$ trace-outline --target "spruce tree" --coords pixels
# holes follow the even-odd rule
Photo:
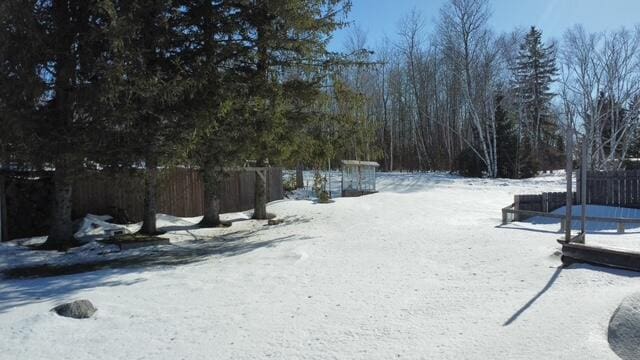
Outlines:
[[[188,66],[190,31],[191,25],[185,15],[185,2],[170,0],[129,0],[121,3],[117,10],[117,23],[115,44],[117,44],[115,61],[122,74],[112,82],[113,93],[111,130],[113,139],[114,155],[110,160],[124,165],[134,166],[145,165],[144,181],[145,185],[143,225],[140,233],[156,234],[157,193],[159,177],[159,167],[168,167],[175,163],[178,153],[193,126],[193,106],[200,100],[195,98],[196,91],[204,80],[195,76],[193,69]]]
[[[287,70],[326,66],[323,60],[327,58],[328,52],[326,46],[330,35],[344,24],[340,18],[350,7],[349,0],[256,0],[250,3],[243,3],[239,7],[247,25],[248,45],[247,62],[251,64],[249,90],[254,134],[253,147],[257,167],[267,166],[267,160],[279,154],[275,144],[287,130],[283,127],[286,123],[286,104],[293,99],[284,98],[285,92],[283,86]],[[255,201],[253,218],[260,219],[267,219],[266,204],[267,195],[264,181],[256,173]],[[318,82],[301,78],[296,80],[302,94],[307,93],[302,87],[319,87]]]
[[[506,110],[503,104],[504,98],[502,95],[497,95],[496,100],[497,107],[495,111],[496,133],[497,152],[498,164],[498,177],[505,178],[518,178],[517,163],[517,134],[514,120]]]
[[[516,69],[517,95],[524,108],[522,112],[524,116],[522,136],[530,138],[530,145],[534,154],[535,160],[528,163],[532,165],[542,162],[542,148],[548,144],[544,143],[554,138],[557,127],[550,113],[550,104],[554,95],[551,90],[551,86],[558,71],[555,62],[555,48],[553,44],[546,46],[542,40],[542,32],[532,26],[530,30],[526,35],[518,55]]]
[[[185,2],[183,9],[185,23],[189,24],[188,42],[192,45],[185,49],[183,58],[191,77],[199,79],[199,85],[193,89],[194,97],[199,100],[191,105],[189,112],[194,121],[194,127],[188,140],[186,150],[187,162],[196,165],[201,171],[204,183],[204,216],[199,226],[214,227],[222,225],[220,218],[220,198],[225,171],[225,167],[232,164],[239,159],[246,144],[248,126],[245,106],[246,90],[244,84],[248,81],[243,77],[242,64],[236,60],[241,59],[244,49],[241,35],[245,32],[244,25],[237,16],[238,10],[233,2],[200,1],[194,0]]]
[[[109,43],[109,34],[115,8],[114,1],[106,0],[5,0],[0,3],[0,107],[2,111],[2,132],[10,131],[20,138],[9,144],[12,154],[7,156],[14,161],[19,160],[30,169],[54,169],[53,181],[55,189],[50,231],[44,247],[54,249],[66,249],[74,243],[71,218],[73,179],[84,171],[101,147],[100,137],[106,123],[102,111],[102,99],[105,92],[105,80],[112,72]]]

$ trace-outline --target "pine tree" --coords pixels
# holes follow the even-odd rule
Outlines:
[[[524,108],[522,112],[524,116],[522,136],[531,138],[531,146],[534,153],[535,161],[529,161],[530,164],[540,163],[542,159],[542,149],[546,146],[546,142],[554,138],[557,128],[550,113],[550,104],[554,95],[551,90],[551,86],[558,71],[555,62],[555,48],[553,44],[546,46],[542,41],[542,32],[532,26],[525,38],[518,55],[516,69],[517,95]]]

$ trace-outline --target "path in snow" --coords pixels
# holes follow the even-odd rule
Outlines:
[[[340,198],[326,205],[304,200],[281,200],[269,205],[269,210],[288,220],[285,224],[268,227],[262,222],[245,221],[234,224],[233,231],[248,232],[247,244],[267,243],[246,252],[214,255],[192,264],[146,269],[119,269],[33,280],[5,280],[0,286],[0,359],[112,359],[117,358],[184,359],[387,359],[391,358],[458,359],[616,359],[608,345],[606,332],[609,318],[624,297],[640,289],[640,280],[634,273],[582,266],[560,269],[556,229],[551,231],[500,226],[501,208],[512,202],[513,194],[563,190],[563,177],[555,175],[526,181],[463,179],[443,174],[382,174],[379,178],[380,193],[360,198]],[[89,299],[99,308],[93,319],[81,321],[60,318],[48,311],[56,304],[79,298]],[[170,233],[177,241],[189,236],[183,230]],[[198,236],[215,236],[220,229],[199,231]],[[622,236],[637,239],[637,233]]]

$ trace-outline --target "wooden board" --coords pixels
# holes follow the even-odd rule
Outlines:
[[[563,264],[568,265],[572,263],[586,263],[596,265],[623,269],[635,271],[640,271],[640,252],[631,251],[627,251],[577,243],[569,243],[559,240],[558,242],[562,244],[562,258]]]

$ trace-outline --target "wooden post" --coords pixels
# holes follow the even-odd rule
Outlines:
[[[0,175],[0,242],[8,241],[9,240],[8,236],[7,219],[6,192],[5,177],[2,175]]]
[[[341,166],[341,183],[340,196],[344,196],[344,182],[345,170],[345,166],[343,163]]]
[[[625,226],[623,222],[619,222],[617,226],[617,233],[622,234],[624,234],[625,230]]]
[[[302,164],[303,163],[298,163],[298,165],[296,167],[296,188],[299,189],[304,188],[303,166]]]
[[[581,233],[585,235],[586,223],[586,192],[587,170],[587,140],[584,138],[582,146],[582,155],[580,183],[580,187],[581,211]]]
[[[329,194],[329,198],[332,198],[331,189],[331,160],[329,157],[328,162],[328,179],[327,184],[328,188],[327,190]]]
[[[567,243],[571,241],[572,205],[573,205],[572,187],[573,153],[573,138],[572,129],[569,125],[567,128],[566,151],[566,165],[565,169],[566,173],[566,196],[565,219],[564,225],[565,239]]]

